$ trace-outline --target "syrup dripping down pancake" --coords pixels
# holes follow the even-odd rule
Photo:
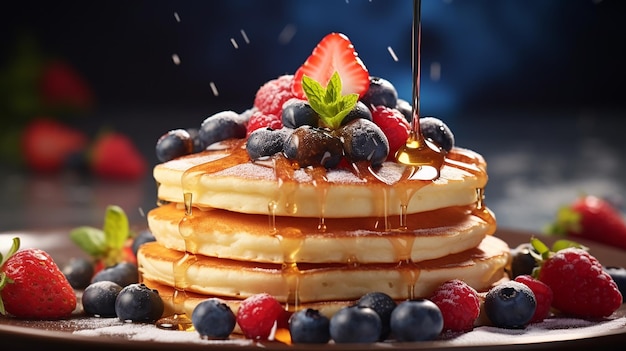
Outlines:
[[[507,244],[494,236],[488,236],[475,248],[440,258],[415,263],[408,261],[383,264],[353,264],[349,262],[342,264],[273,264],[231,260],[186,253],[165,248],[157,242],[148,243],[142,246],[138,253],[138,264],[142,278],[180,290],[205,295],[214,295],[240,299],[260,293],[269,293],[282,302],[297,305],[301,303],[354,300],[368,292],[375,291],[383,292],[398,300],[428,296],[441,282],[460,277],[477,290],[484,290],[505,276],[505,268],[511,258]]]
[[[446,208],[406,216],[406,229],[399,228],[399,216],[381,218],[325,219],[324,230],[320,230],[320,218],[275,217],[273,227],[267,215],[251,215],[216,209],[201,210],[194,207],[191,215],[187,215],[183,206],[179,204],[166,204],[153,209],[148,214],[148,225],[159,243],[167,248],[221,258],[270,263],[297,262],[319,263],[326,262],[344,263],[349,262],[364,263],[397,262],[407,260],[415,262],[441,257],[476,247],[486,236],[495,233],[496,223],[494,216],[487,208],[479,209],[474,205]]]
[[[429,211],[434,209],[472,204],[480,200],[477,190],[483,189],[487,182],[486,163],[481,155],[473,151],[456,147],[447,154],[438,179],[426,181],[411,179],[413,168],[394,162],[386,162],[378,169],[372,170],[365,167],[326,169],[319,167],[295,168],[283,157],[278,155],[261,162],[252,162],[241,144],[231,140],[225,146],[178,158],[155,166],[153,175],[158,185],[158,199],[163,202],[184,203],[185,194],[189,194],[193,205],[197,207],[218,208],[242,213],[300,217],[335,218],[372,217]]]

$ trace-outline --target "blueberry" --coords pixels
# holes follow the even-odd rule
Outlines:
[[[511,278],[514,278],[520,275],[532,275],[533,270],[537,267],[537,261],[533,255],[534,249],[530,243],[522,243],[516,247],[511,250]]]
[[[380,335],[382,330],[382,323],[380,318],[374,310],[368,307],[360,307],[356,305],[342,308],[335,313],[330,320],[329,327],[331,338],[337,343],[372,343],[378,341]]]
[[[603,268],[613,279],[618,287],[618,288],[622,295],[622,302],[626,302],[626,267],[608,266]]]
[[[390,321],[391,332],[395,339],[402,342],[419,341],[427,341],[436,339],[440,334],[443,329],[443,316],[441,311],[435,303],[427,299],[416,299],[414,300],[407,300],[398,304],[391,314]]]
[[[369,88],[365,94],[361,97],[361,101],[368,107],[381,105],[393,108],[395,107],[397,103],[398,95],[396,90],[392,83],[385,79],[378,77],[370,77],[370,83]]]
[[[420,119],[420,127],[422,135],[426,138],[430,139],[434,142],[445,151],[450,151],[453,147],[455,143],[454,136],[448,126],[444,122],[437,118],[433,117],[425,117]]]
[[[339,136],[342,140],[345,154],[349,161],[354,163],[362,161],[366,161],[375,167],[379,166],[386,160],[389,153],[389,143],[383,131],[374,122],[364,119],[357,119],[344,126],[339,129]]]
[[[74,289],[84,289],[89,285],[94,274],[94,265],[92,261],[88,259],[82,258],[72,258],[63,268],[62,272],[65,276],[70,284]]]
[[[507,281],[492,288],[488,291],[485,297],[484,304],[485,313],[494,326],[511,329],[522,328],[528,324],[534,314],[536,307],[536,299],[532,290],[525,284],[514,281]]]
[[[139,276],[138,269],[136,265],[132,263],[128,262],[121,262],[113,266],[108,267],[100,271],[93,276],[91,283],[94,283],[100,281],[112,281],[123,287],[138,282]]]
[[[81,299],[84,312],[90,315],[101,317],[116,317],[115,305],[117,297],[122,289],[122,287],[116,283],[109,281],[98,281],[87,286],[82,295]]]
[[[284,127],[294,129],[301,126],[306,125],[317,127],[319,120],[319,115],[313,109],[307,101],[293,98],[289,100],[283,105],[282,116],[282,123]]]
[[[205,149],[204,145],[200,139],[199,134],[199,129],[197,128],[186,128],[186,130],[189,134],[193,144],[192,153],[197,153],[202,151]]]
[[[385,340],[390,335],[390,319],[392,311],[394,310],[397,304],[389,295],[381,292],[371,292],[362,296],[357,302],[358,306],[371,308],[381,317],[382,327],[381,335],[379,339],[381,341]]]
[[[156,153],[157,159],[161,162],[165,162],[181,156],[187,155],[193,152],[194,147],[194,143],[192,138],[188,131],[183,129],[175,129],[166,133],[159,138],[156,144]]]
[[[164,304],[160,296],[156,290],[151,289],[142,283],[135,283],[122,288],[117,297],[115,303],[115,311],[118,318],[122,321],[139,322],[152,323],[161,317],[164,311]]]
[[[236,316],[229,306],[222,300],[218,298],[210,298],[199,302],[193,310],[191,318],[193,326],[200,336],[212,339],[225,339],[232,333],[236,324]]]
[[[150,230],[146,229],[139,232],[134,238],[131,247],[132,252],[136,257],[139,247],[144,243],[156,241],[156,239],[153,234]]]
[[[203,121],[200,127],[198,136],[204,147],[207,147],[217,142],[232,138],[245,138],[247,131],[245,121],[240,115],[233,111],[222,111],[210,116]]]
[[[289,319],[289,330],[292,342],[295,343],[305,343],[314,344],[312,343],[322,344],[327,343],[330,339],[330,319],[318,311],[319,310],[307,308],[295,312]]]
[[[372,121],[373,117],[370,109],[362,102],[358,101],[354,108],[345,116],[340,125],[345,125],[354,120],[359,118],[368,120]]]
[[[395,108],[403,114],[405,118],[409,123],[412,121],[413,117],[413,109],[411,103],[403,99],[398,98],[396,106]]]
[[[305,125],[295,129],[288,137],[283,146],[283,154],[289,159],[298,163],[299,167],[303,168],[310,166],[322,166],[326,168],[333,168],[337,166],[343,157],[343,146],[341,140],[325,129]]]
[[[283,128],[275,130],[270,128],[260,128],[253,131],[249,136],[246,142],[246,150],[249,156],[253,161],[267,156],[271,156],[282,151],[285,142],[293,130],[288,128]]]

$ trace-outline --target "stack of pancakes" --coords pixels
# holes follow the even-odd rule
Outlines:
[[[220,297],[236,308],[239,301],[257,293],[269,293],[283,303],[289,311],[311,306],[328,314],[372,291],[384,292],[398,301],[428,296],[442,282],[455,278],[462,279],[479,291],[484,291],[504,277],[510,254],[507,244],[493,236],[496,226],[494,215],[483,203],[483,191],[487,181],[486,163],[481,154],[457,146],[447,153],[438,178],[431,180],[413,179],[411,167],[394,162],[386,162],[376,171],[366,167],[327,169],[322,167],[294,168],[281,154],[264,161],[250,161],[245,149],[245,140],[229,140],[207,150],[156,165],[153,174],[158,186],[159,205],[148,213],[148,224],[157,241],[140,247],[138,261],[143,282],[159,291],[173,313],[190,313],[197,303],[207,297]]]

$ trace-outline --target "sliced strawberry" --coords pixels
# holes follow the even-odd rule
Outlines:
[[[21,139],[21,145],[23,156],[28,167],[32,170],[39,172],[50,173],[59,171],[67,160],[69,155],[82,151],[86,146],[88,139],[85,133],[49,118],[38,118],[29,123],[24,130]]]
[[[91,167],[95,175],[105,178],[116,180],[136,180],[146,175],[147,163],[130,138],[123,134],[114,132],[103,135],[97,140],[92,151]]]
[[[342,84],[342,95],[346,95],[355,93],[362,97],[367,91],[370,84],[368,71],[356,52],[352,43],[346,35],[339,33],[330,33],[321,40],[301,67],[295,73],[293,82],[292,91],[297,98],[306,99],[306,96],[302,88],[302,77],[306,75],[319,83],[325,88],[335,70],[339,74]]]

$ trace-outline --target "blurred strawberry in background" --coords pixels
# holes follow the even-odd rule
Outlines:
[[[575,199],[572,203],[560,207],[556,213],[555,220],[544,228],[544,232],[549,235],[559,236],[576,241],[577,238],[582,238],[613,246],[621,249],[626,250],[626,220],[620,209],[613,204],[608,200],[601,197],[588,194],[584,194]]]
[[[124,135],[116,132],[105,138],[104,127],[99,125],[100,121],[93,121],[88,125],[97,127],[99,135],[91,136],[77,126],[85,124],[83,119],[90,118],[96,107],[96,96],[87,79],[69,62],[61,58],[50,58],[40,51],[36,41],[28,35],[17,38],[16,48],[0,68],[0,115],[3,121],[3,127],[0,131],[0,162],[5,164],[23,168],[28,171],[40,174],[54,174],[65,170],[78,171],[101,178],[134,181],[145,175],[146,161],[136,148],[131,139]],[[84,123],[75,123],[82,118]]]
[[[40,82],[40,90],[42,102],[46,107],[57,110],[66,110],[64,109],[83,111],[87,111],[91,109],[94,103],[94,95],[89,85],[79,73],[71,66],[68,63],[61,60],[49,61],[44,65]]]
[[[66,163],[69,157],[74,154],[79,153],[88,145],[88,138],[86,134],[78,130],[71,128],[64,124],[56,120],[49,118],[37,118],[27,124],[22,134],[21,141],[21,148],[23,157],[26,164],[29,169],[37,172],[46,173],[51,173],[60,171]]]
[[[141,178],[146,174],[147,168],[147,163],[130,138],[123,134],[115,132],[108,132],[98,137],[95,141],[89,157],[89,164],[95,175],[104,178],[114,180],[136,180]]]

